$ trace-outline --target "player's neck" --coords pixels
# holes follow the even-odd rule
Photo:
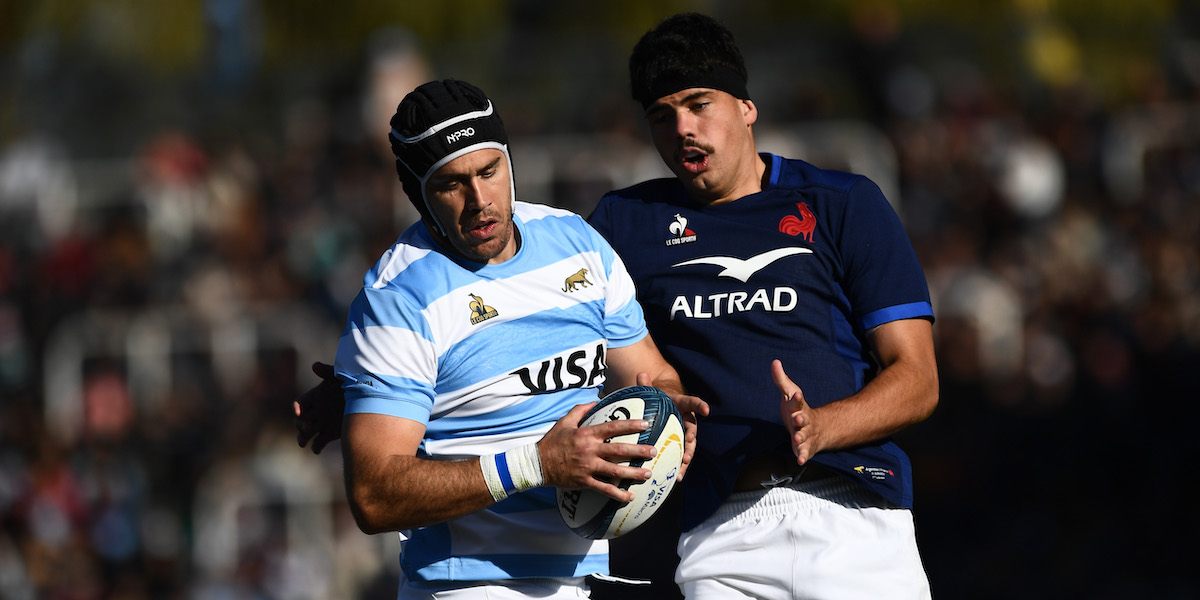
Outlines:
[[[754,150],[752,158],[748,157],[734,168],[729,174],[730,185],[708,189],[690,189],[689,194],[694,201],[707,205],[718,205],[731,203],[739,199],[762,191],[766,185],[767,166],[758,153]]]

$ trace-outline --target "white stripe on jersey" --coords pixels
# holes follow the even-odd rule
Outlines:
[[[390,247],[381,258],[377,269],[378,275],[376,280],[369,284],[376,289],[381,289],[413,263],[429,254],[433,250],[406,244]]]
[[[538,442],[554,424],[548,423],[536,429],[517,431],[501,434],[472,436],[455,439],[435,440],[425,439],[423,447],[426,454],[442,459],[452,460],[479,457],[506,451],[520,446]]]
[[[612,266],[612,272],[608,279],[611,287],[608,293],[605,310],[609,315],[618,312],[635,299],[636,295],[635,285],[623,262],[619,257],[615,257]]]
[[[414,331],[404,328],[378,325],[370,328],[370,342],[366,340],[364,330],[356,328],[348,329],[338,346],[336,363],[346,370],[358,373],[369,373],[383,376],[409,378],[428,382],[436,377],[437,367],[433,344]]]
[[[438,393],[435,397],[435,407],[431,418],[449,415],[457,418],[481,416],[525,402],[530,392],[519,378],[511,376],[511,371],[506,370],[472,385],[446,393]],[[594,350],[597,345],[603,343],[603,339],[595,339],[562,351],[559,355],[583,354],[589,361],[594,359]],[[537,374],[542,362],[538,360],[516,367],[512,370],[526,368]],[[604,379],[602,375],[594,382],[597,386],[603,383]]]
[[[578,215],[567,210],[542,204],[536,204],[519,202],[514,204],[523,221],[529,223],[547,217],[573,217]]]

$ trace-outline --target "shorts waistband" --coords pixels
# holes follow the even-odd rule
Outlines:
[[[852,481],[839,476],[829,478],[806,481],[761,490],[736,492],[709,518],[699,528],[741,517],[763,517],[789,513],[803,509],[810,509],[832,504],[847,506],[886,506],[885,502],[875,494]]]
[[[765,456],[745,464],[734,485],[733,492],[758,491],[765,488],[836,477],[836,473],[812,461],[804,466],[800,466],[790,457],[783,459],[777,457]]]

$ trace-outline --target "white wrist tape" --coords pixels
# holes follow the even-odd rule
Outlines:
[[[536,444],[529,444],[498,454],[480,457],[481,469],[490,492],[495,501],[499,502],[514,493],[525,491],[545,484],[540,458]]]

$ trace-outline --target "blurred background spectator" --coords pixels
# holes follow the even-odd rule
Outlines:
[[[583,6],[534,0],[429,2],[196,0],[166,3],[48,0],[0,3],[0,597],[8,599],[394,598],[396,536],[360,534],[345,508],[337,443],[317,458],[295,446],[289,402],[316,381],[307,364],[331,359],[347,308],[368,265],[415,217],[399,188],[385,141],[386,121],[405,92],[429,78],[456,77],[478,83],[497,99],[513,139],[519,197],[588,213],[603,191],[667,172],[643,139],[637,106],[627,98],[625,62],[634,40],[680,3],[620,0]],[[696,7],[730,24],[748,57],[763,147],[825,166],[865,172],[880,184],[904,219],[932,285],[943,392],[938,413],[903,436],[916,464],[917,529],[937,598],[1192,598],[1200,596],[1199,518],[1184,503],[1197,448],[1200,326],[1200,5],[1171,0],[1124,3],[1080,0],[772,2],[710,1]]]

